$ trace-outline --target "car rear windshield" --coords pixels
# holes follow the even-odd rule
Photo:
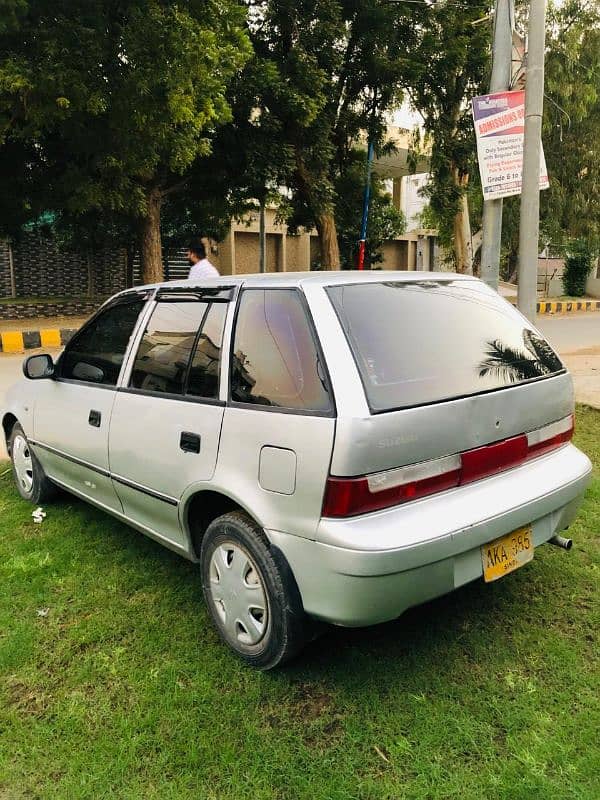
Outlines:
[[[438,280],[372,282],[328,287],[327,292],[345,332],[361,375],[371,411],[376,412],[418,406],[491,391],[556,374],[565,368],[550,346],[509,303],[480,281],[460,279]]]

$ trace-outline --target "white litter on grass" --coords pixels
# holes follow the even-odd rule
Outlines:
[[[34,523],[40,524],[43,520],[47,516],[42,507],[39,507],[32,512],[32,516]]]
[[[49,612],[49,608],[42,608],[36,610],[37,616],[43,618],[47,617]]]

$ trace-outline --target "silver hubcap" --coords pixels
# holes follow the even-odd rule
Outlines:
[[[28,443],[24,437],[17,435],[13,441],[12,458],[18,482],[25,492],[29,493],[33,485],[33,469],[32,458]]]
[[[268,606],[263,585],[256,567],[249,555],[238,545],[226,542],[215,549],[210,559],[210,591],[213,602],[228,637],[234,644],[255,645],[262,639],[266,632],[268,620]]]

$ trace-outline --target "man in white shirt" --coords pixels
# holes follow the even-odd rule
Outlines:
[[[187,257],[191,267],[189,274],[188,279],[200,279],[216,277],[220,274],[215,266],[210,262],[206,256],[206,248],[200,237],[196,237],[189,243]]]

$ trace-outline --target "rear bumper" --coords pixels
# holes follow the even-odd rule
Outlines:
[[[347,626],[363,626],[394,619],[410,607],[447,593],[483,575],[480,546],[527,524],[532,524],[534,546],[538,546],[569,525],[575,516],[591,473],[590,460],[571,444],[520,467],[474,484],[392,509],[347,520],[321,519],[316,542],[275,531],[268,531],[269,538],[285,555],[294,572],[307,614],[332,623]]]

